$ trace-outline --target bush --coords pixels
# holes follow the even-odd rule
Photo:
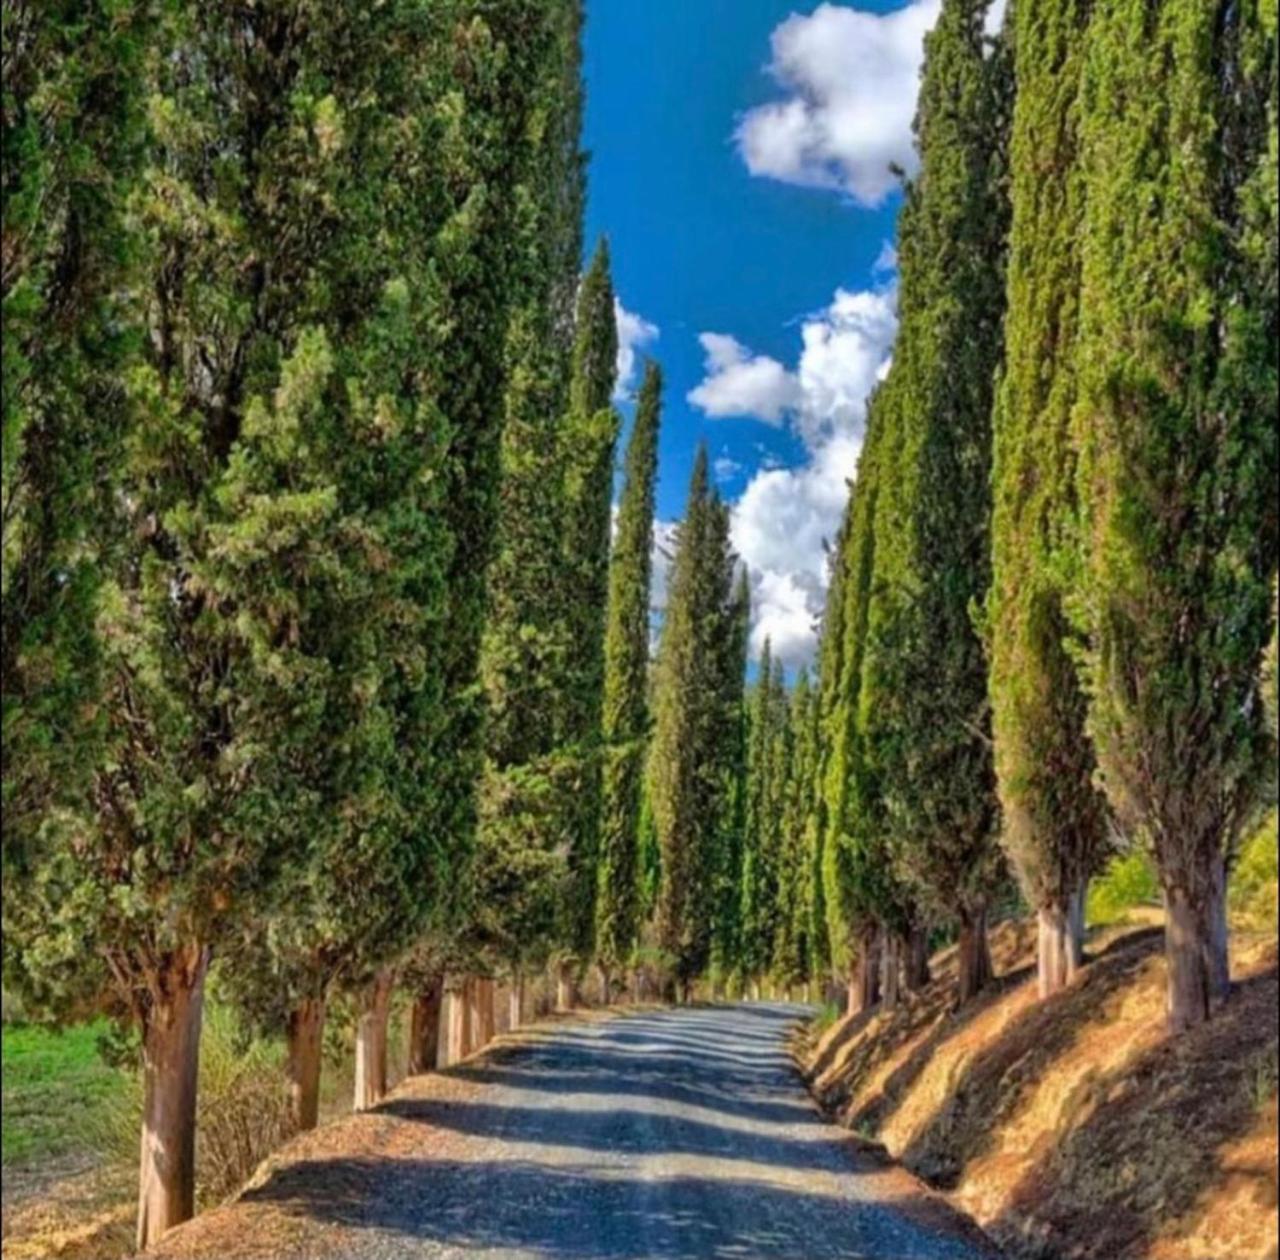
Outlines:
[[[1244,843],[1233,871],[1229,893],[1229,904],[1233,919],[1246,928],[1262,931],[1275,931],[1280,923],[1280,908],[1276,902],[1280,883],[1277,830],[1280,825],[1280,814],[1273,809],[1257,830]]]
[[[1087,902],[1087,921],[1092,926],[1106,926],[1123,922],[1135,908],[1144,906],[1159,905],[1161,901],[1160,887],[1153,862],[1145,849],[1135,848],[1113,858],[1103,873],[1091,882]]]

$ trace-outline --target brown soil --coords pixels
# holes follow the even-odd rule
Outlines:
[[[838,1022],[812,1048],[807,1061],[814,1094],[848,1127],[883,1147],[974,1218],[1017,1260],[1277,1260],[1276,1104],[1278,991],[1276,938],[1238,937],[1234,943],[1236,989],[1229,1007],[1212,1023],[1181,1038],[1169,1039],[1163,1029],[1164,965],[1160,928],[1116,929],[1091,941],[1092,962],[1072,987],[1043,1004],[1035,1000],[1033,926],[1007,923],[996,931],[993,950],[1001,979],[989,994],[958,1012],[951,1010],[951,957],[935,959],[936,983],[892,1014],[874,1012]]]

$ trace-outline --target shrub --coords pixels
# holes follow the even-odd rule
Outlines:
[[[1229,904],[1233,920],[1241,926],[1255,930],[1276,930],[1280,919],[1280,909],[1277,904],[1279,872],[1277,831],[1280,826],[1280,813],[1273,809],[1260,826],[1244,843],[1233,871],[1229,893]]]
[[[1161,900],[1160,887],[1153,863],[1145,848],[1135,848],[1114,857],[1101,875],[1094,879],[1090,885],[1087,905],[1087,920],[1091,926],[1106,926],[1124,921],[1132,910],[1142,906],[1159,905]]]

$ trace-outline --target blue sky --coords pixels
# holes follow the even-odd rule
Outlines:
[[[936,0],[906,5],[801,5],[782,0],[588,0],[586,144],[591,153],[587,247],[601,232],[610,236],[618,295],[626,310],[660,330],[638,349],[659,359],[667,376],[658,509],[664,523],[679,517],[696,445],[704,439],[719,468],[721,491],[736,507],[734,540],[751,570],[757,593],[756,649],[767,632],[793,665],[812,653],[812,623],[823,602],[820,538],[835,529],[861,435],[862,405],[890,350],[894,328],[894,275],[887,251],[899,202],[888,162],[911,162],[909,130],[922,37],[936,10]]]

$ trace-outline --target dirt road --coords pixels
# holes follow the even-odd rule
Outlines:
[[[338,1256],[351,1260],[562,1260],[980,1260],[991,1253],[903,1175],[857,1155],[849,1135],[819,1119],[784,1050],[796,1008],[754,1005],[665,1011],[564,1025],[447,1074],[409,1082],[374,1116],[357,1117],[308,1137],[239,1202],[174,1233],[161,1251],[168,1256],[308,1258]]]

